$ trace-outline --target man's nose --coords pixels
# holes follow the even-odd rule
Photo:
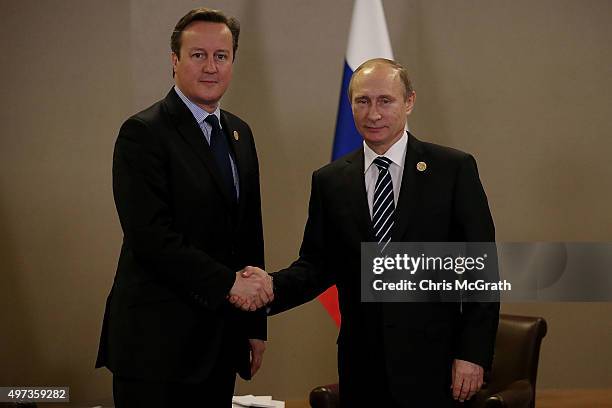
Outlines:
[[[204,63],[203,70],[207,73],[215,73],[217,70],[216,64],[214,60],[214,58],[207,58]]]
[[[369,109],[368,114],[368,119],[372,121],[376,121],[381,119],[382,116],[381,115],[375,105],[374,105]]]

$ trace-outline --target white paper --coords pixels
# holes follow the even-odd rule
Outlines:
[[[242,396],[234,396],[232,400],[232,408],[254,407],[257,408],[284,408],[285,405],[284,401],[273,400],[271,396],[263,396],[246,395]]]

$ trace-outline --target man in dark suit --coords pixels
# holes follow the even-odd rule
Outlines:
[[[219,102],[230,83],[239,34],[239,23],[218,11],[201,8],[191,11],[178,22],[171,37],[172,62],[175,85],[164,99],[128,119],[121,128],[116,142],[113,163],[113,188],[116,205],[124,235],[116,276],[106,306],[97,364],[108,367],[113,373],[113,389],[116,407],[230,406],[237,371],[246,380],[256,373],[262,361],[266,336],[266,317],[263,312],[247,313],[233,308],[226,299],[231,294],[243,297],[256,306],[261,306],[272,299],[270,278],[262,274],[245,278],[238,272],[246,265],[264,266],[263,242],[258,161],[251,129],[243,120],[219,107]]]
[[[364,139],[363,147],[314,172],[308,217],[299,259],[288,268],[273,274],[275,299],[271,304],[271,313],[277,313],[309,301],[333,284],[337,284],[342,321],[338,341],[338,361],[340,400],[343,407],[379,406],[390,407],[446,407],[454,405],[453,398],[462,401],[470,398],[483,384],[483,371],[491,364],[499,310],[499,303],[365,303],[360,300],[360,242],[378,242],[382,248],[389,242],[494,242],[494,225],[473,157],[460,151],[419,141],[406,130],[406,119],[413,109],[415,95],[405,69],[393,61],[382,59],[366,61],[354,73],[348,90],[356,128]],[[233,303],[244,306],[241,300],[232,298]],[[258,269],[248,268],[246,276]]]

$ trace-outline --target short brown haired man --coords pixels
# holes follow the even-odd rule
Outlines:
[[[352,77],[349,94],[355,125],[365,142],[362,147],[314,172],[308,217],[299,257],[290,267],[273,274],[275,298],[270,305],[273,314],[309,301],[333,284],[337,285],[342,322],[337,343],[340,402],[342,407],[452,407],[455,399],[461,401],[468,399],[482,386],[483,370],[491,365],[499,311],[497,303],[417,303],[361,303],[361,242],[377,242],[383,249],[390,242],[493,242],[495,238],[494,225],[473,156],[460,151],[420,141],[406,130],[406,121],[414,106],[415,95],[405,70],[393,60],[375,59],[366,62],[357,69]],[[232,302],[243,308],[243,301],[232,298]],[[245,274],[255,273],[256,268],[248,268]]]
[[[113,163],[113,191],[124,238],[115,279],[106,307],[97,364],[108,367],[113,373],[113,391],[116,408],[201,406],[230,407],[236,372],[248,380],[257,371],[262,361],[266,336],[265,314],[240,312],[227,302],[228,295],[242,296],[259,308],[272,299],[270,279],[264,273],[246,278],[239,273],[247,265],[264,266],[263,242],[258,163],[252,132],[248,125],[238,117],[220,108],[219,102],[230,84],[239,34],[239,23],[218,11],[202,8],[191,11],[179,21],[171,37],[172,63],[175,85],[164,99],[130,118],[122,125],[115,147]]]

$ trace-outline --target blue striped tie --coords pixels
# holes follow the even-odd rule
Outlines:
[[[384,156],[379,156],[372,162],[379,168],[379,174],[375,186],[372,211],[372,220],[374,233],[379,245],[381,252],[385,249],[391,239],[392,228],[394,223],[394,218],[393,216],[395,207],[394,204],[393,185],[391,176],[389,172],[389,167],[392,161]]]

